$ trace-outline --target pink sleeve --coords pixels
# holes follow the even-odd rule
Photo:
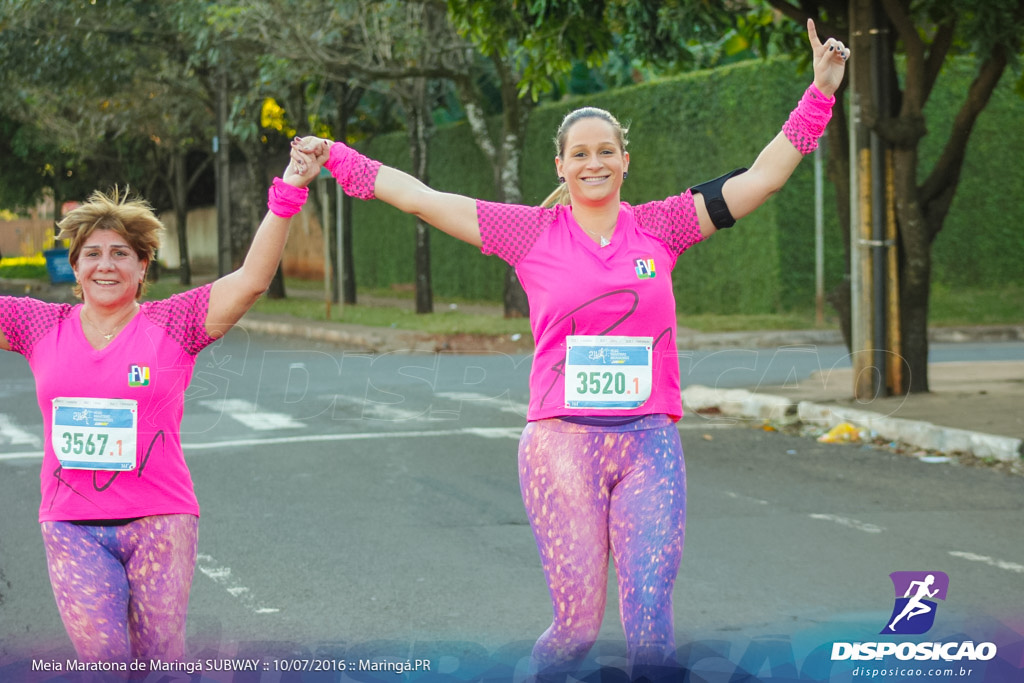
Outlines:
[[[144,303],[142,311],[153,324],[160,327],[189,354],[195,356],[204,348],[216,340],[206,332],[205,326],[212,283],[174,295],[167,299]]]
[[[382,162],[371,159],[342,143],[336,141],[330,147],[328,160],[324,165],[341,186],[344,192],[350,196],[366,200],[374,199],[375,183]]]
[[[690,247],[704,239],[701,230],[691,190],[684,193],[663,200],[642,204],[634,207],[634,216],[640,230],[664,242],[669,248],[671,253],[677,256]]]
[[[555,222],[557,214],[556,209],[489,202],[477,200],[477,211],[482,243],[481,250],[483,254],[495,254],[514,267],[532,248],[543,231]]]
[[[27,297],[15,297],[5,296],[0,298],[0,326],[9,344],[11,351],[19,353],[26,357],[30,357],[34,345],[54,327],[67,317],[72,308],[72,304],[57,304],[49,303]]]

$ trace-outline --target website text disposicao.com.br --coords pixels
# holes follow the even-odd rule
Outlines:
[[[887,657],[896,657],[897,664],[883,663],[858,665],[850,672],[853,677],[866,679],[896,677],[901,679],[912,678],[960,678],[969,679],[975,671],[970,662],[991,660],[998,653],[994,643],[975,643],[969,641],[961,643],[833,643],[832,660],[881,660]],[[928,661],[937,662],[931,665]]]
[[[858,666],[851,671],[851,677],[867,679],[895,677],[899,680],[933,678],[942,678],[947,680],[955,678],[962,678],[970,681],[974,670],[969,666],[957,666],[953,667],[934,667],[880,666],[876,667],[868,666]]]

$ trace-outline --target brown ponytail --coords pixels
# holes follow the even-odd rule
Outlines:
[[[559,204],[566,205],[570,204],[570,197],[568,189],[564,183],[560,183],[543,201],[540,206],[544,208],[550,208]]]

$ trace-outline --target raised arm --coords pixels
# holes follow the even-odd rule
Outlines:
[[[292,145],[291,158],[282,178],[276,178],[269,191],[268,210],[255,235],[242,265],[235,271],[215,281],[211,291],[205,329],[212,337],[219,337],[226,333],[251,307],[268,288],[277,270],[288,234],[291,217],[301,209],[308,191],[305,187],[318,175],[320,167],[313,155],[300,150],[296,140]]]
[[[830,37],[824,44],[819,40],[813,20],[808,19],[807,32],[812,51],[814,80],[781,131],[760,153],[749,170],[729,178],[721,187],[721,194],[731,216],[736,219],[746,216],[764,203],[771,195],[780,190],[805,155],[817,148],[817,141],[830,117],[835,93],[843,79],[849,51],[840,41]],[[706,236],[716,231],[705,201],[705,194],[694,193],[694,197],[702,233]]]
[[[348,195],[362,199],[377,198],[409,214],[414,215],[429,224],[458,239],[479,247],[481,239],[475,199],[461,195],[434,190],[410,174],[370,159],[344,144],[314,137],[302,138],[301,149],[315,153],[318,159],[332,174]]]

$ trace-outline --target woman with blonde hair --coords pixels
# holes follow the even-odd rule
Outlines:
[[[185,629],[189,593],[197,556],[199,508],[179,436],[185,396],[198,352],[228,331],[267,289],[280,261],[292,216],[300,210],[319,165],[293,143],[289,165],[270,187],[267,212],[239,269],[213,282],[159,301],[141,301],[146,285],[146,273],[155,257],[163,227],[147,203],[118,190],[95,194],[60,221],[60,238],[70,240],[69,258],[76,280],[74,291],[82,303],[49,303],[26,297],[0,297],[0,348],[24,354],[33,372],[45,433],[39,516],[52,588],[65,627],[80,660],[110,662],[153,659],[176,660],[185,657]]]

